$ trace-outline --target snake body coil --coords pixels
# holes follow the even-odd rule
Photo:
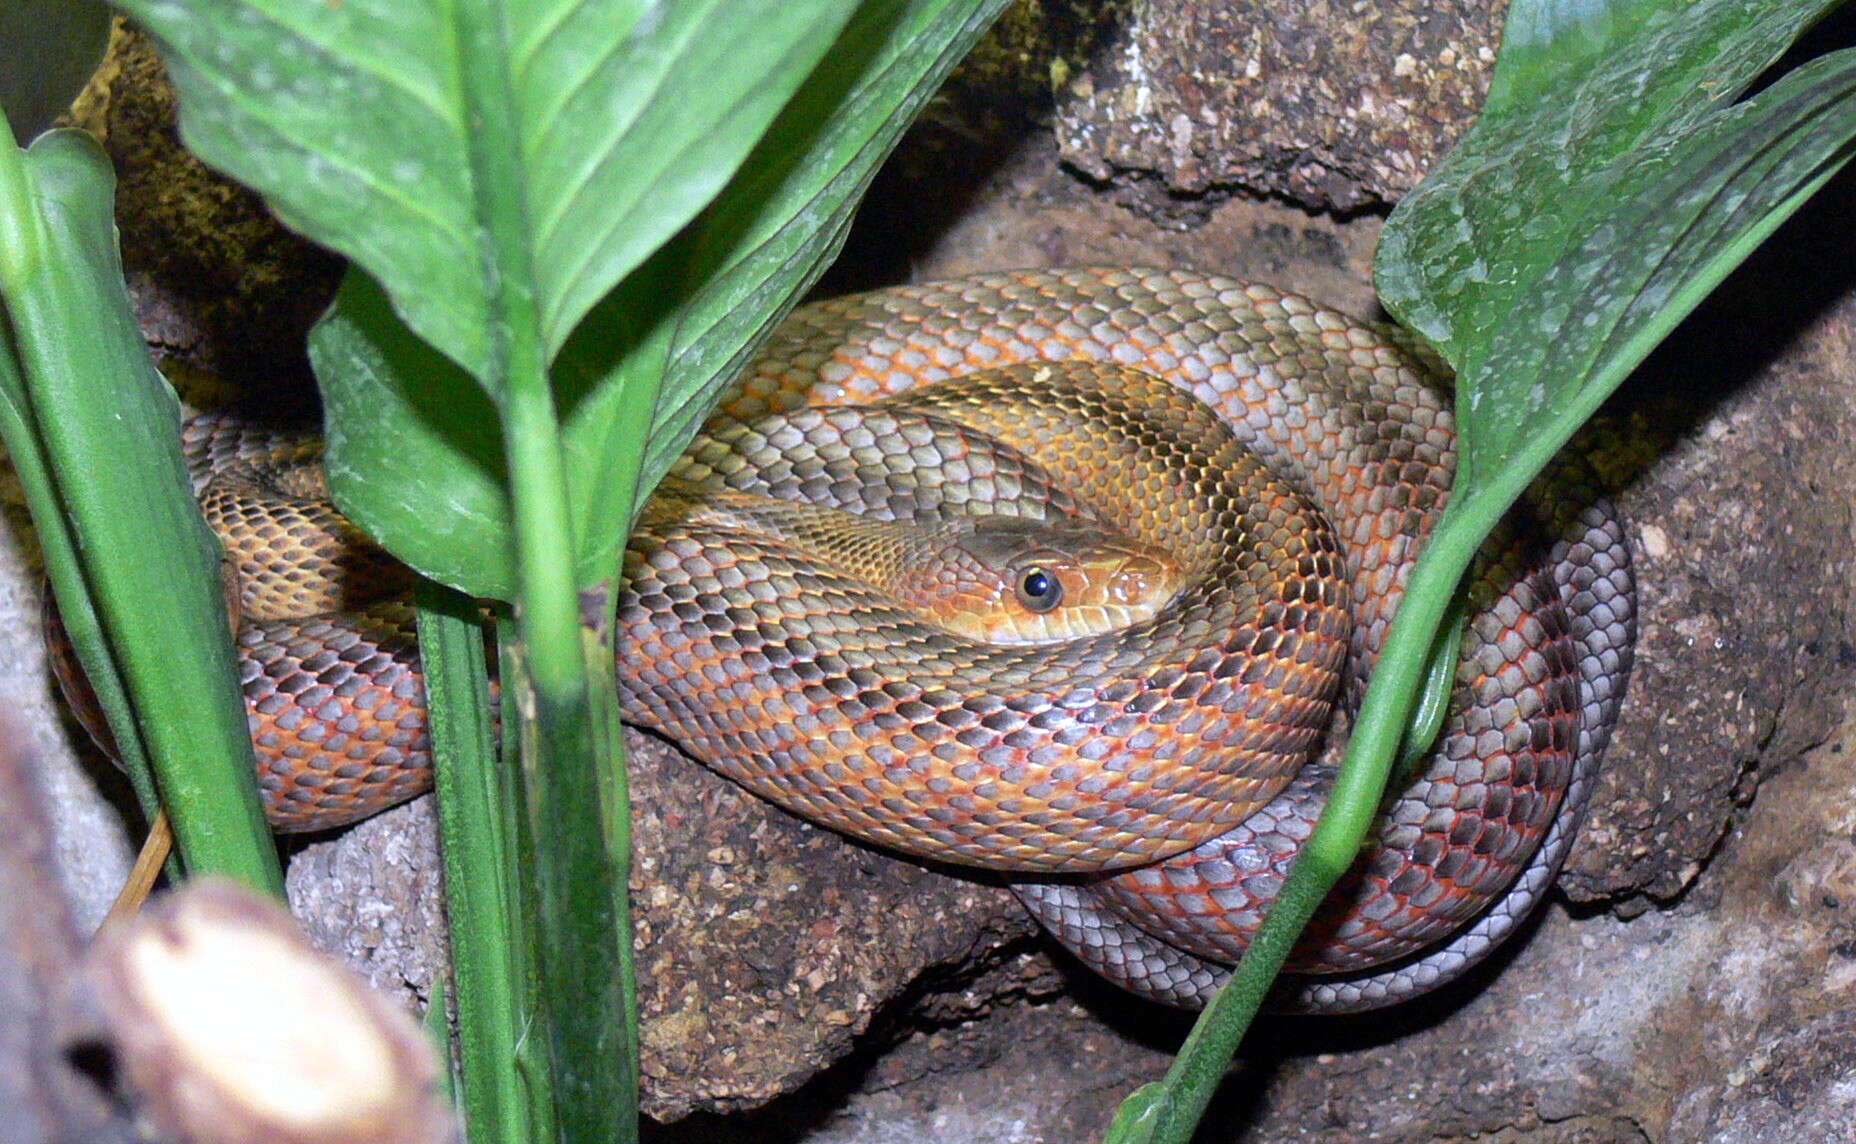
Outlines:
[[[807,817],[894,849],[1032,874],[1019,896],[1082,960],[1137,992],[1179,1005],[1201,1005],[1242,950],[1320,808],[1343,735],[1325,729],[1361,693],[1411,566],[1450,492],[1455,435],[1436,369],[1395,335],[1268,288],[1179,271],[1085,269],[991,275],[877,292],[803,307],[778,329],[648,509],[628,551],[618,637],[626,718],[665,733],[713,768]],[[1591,787],[1629,667],[1635,601],[1620,526],[1608,506],[1565,477],[1532,500],[1481,558],[1455,699],[1434,757],[1388,799],[1384,824],[1296,951],[1284,1004],[1337,1010],[1385,1004],[1463,971],[1522,918],[1557,872]],[[241,537],[265,533],[239,639],[263,783],[274,819],[304,829],[352,819],[429,785],[422,701],[407,609],[391,574],[287,467],[245,459],[278,444],[200,421],[187,444],[209,505]],[[1029,621],[976,629],[927,617],[888,582],[933,599],[990,592],[987,564],[1003,562],[1031,610],[1045,609],[1070,575],[1059,537],[1101,534],[1113,553],[1091,588],[1108,594],[1056,637]],[[346,608],[307,621],[277,618],[282,598],[318,596],[332,577]],[[254,488],[285,506],[256,515]],[[357,586],[384,578],[389,588],[367,600]],[[296,544],[335,556],[274,556]]]

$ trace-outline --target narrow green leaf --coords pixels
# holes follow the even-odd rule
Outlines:
[[[850,14],[851,0],[481,0],[470,5],[374,0],[304,4],[275,0],[123,0],[123,6],[158,39],[181,97],[183,138],[202,159],[261,192],[284,222],[351,258],[382,283],[406,324],[495,393],[499,388],[492,335],[499,269],[485,249],[478,155],[510,154],[524,172],[525,278],[531,277],[544,349],[550,357],[593,303],[693,216],[727,179]],[[497,40],[506,77],[484,70],[471,42],[479,16]],[[509,132],[486,132],[475,96],[487,90],[506,102]]]
[[[1168,1102],[1168,1088],[1160,1082],[1150,1082],[1135,1090],[1119,1104],[1104,1137],[1104,1144],[1150,1144]]]
[[[8,460],[23,490],[38,538],[49,586],[58,605],[59,620],[114,740],[117,760],[125,771],[145,820],[152,823],[161,809],[154,776],[127,693],[90,597],[76,543],[66,522],[62,504],[31,415],[31,405],[9,327],[0,320],[0,439],[6,446]]]
[[[199,514],[179,450],[179,403],[150,363],[129,307],[115,243],[112,172],[99,146],[82,132],[53,131],[22,155],[0,131],[0,233],[8,238],[0,263],[0,284],[30,407],[29,422],[45,455],[113,659],[133,706],[140,738],[156,767],[163,801],[191,871],[225,873],[266,892],[282,893],[275,850],[257,802],[255,768],[221,589],[218,546]]]
[[[520,756],[524,837],[522,911],[536,940],[537,1027],[554,1087],[554,1108],[564,1140],[621,1140],[618,1126],[635,1124],[636,1043],[627,1023],[636,1015],[626,992],[631,982],[615,946],[615,936],[630,933],[625,897],[629,833],[608,817],[615,805],[607,768],[556,765],[557,760],[603,759],[624,762],[615,716],[616,690],[608,685],[589,689],[594,702],[570,706],[555,704],[532,681],[527,642],[505,646],[499,664],[505,706],[513,709]],[[612,649],[593,643],[586,648],[593,675],[611,681]]]
[[[527,808],[533,802],[524,771],[523,734],[511,731],[500,735],[496,804],[501,816],[502,859],[514,894],[507,926],[508,952],[515,964],[515,979],[522,988],[516,1004],[527,1016],[520,1030],[514,1062],[515,1080],[524,1087],[529,1118],[525,1141],[546,1141],[558,1138],[555,1093],[549,1058],[550,1045],[544,1029],[546,1003],[540,967],[544,959],[541,905],[537,874],[539,849],[546,845],[546,835],[537,840]],[[498,665],[519,664],[524,655],[513,616],[505,610],[494,615]],[[502,692],[501,707],[515,717],[513,694],[505,681]]]
[[[516,941],[515,873],[504,864],[513,847],[505,831],[484,636],[475,600],[421,579],[417,588],[419,644],[432,740],[446,886],[446,912],[453,977],[457,984],[458,1033],[463,1084],[456,1101],[475,1138],[521,1141],[530,1118],[530,1088],[519,1083],[514,1068],[519,1041],[533,1014],[522,1005]]]
[[[1467,619],[1468,598],[1460,594],[1455,597],[1430,649],[1418,690],[1417,705],[1411,714],[1399,747],[1399,760],[1394,778],[1412,773],[1430,758],[1450,709]]]
[[[456,1108],[459,1094],[459,1076],[451,1050],[449,1021],[447,1015],[448,998],[445,983],[441,978],[433,983],[422,1022],[422,1027],[434,1056],[440,1066],[440,1087],[443,1098],[449,1106]]]
[[[652,286],[688,300],[651,327],[665,347],[665,373],[642,475],[646,488],[655,486],[728,384],[776,324],[837,256],[855,209],[876,172],[921,108],[1005,6],[1004,0],[867,0],[835,46],[829,64],[805,85],[716,203],[623,294],[645,314]],[[576,456],[599,457],[598,433],[608,432],[597,390],[568,415],[569,447]]]
[[[542,278],[534,272],[530,177],[512,146],[476,146],[469,155],[489,289],[487,389],[497,400],[512,515],[518,653],[504,660],[503,682],[524,772],[522,807],[535,839],[533,877],[538,959],[532,964],[539,990],[537,1038],[545,1048],[553,1117],[564,1140],[629,1141],[637,1134],[637,1062],[631,1054],[621,977],[612,973],[631,937],[613,906],[614,888],[623,893],[600,795],[623,784],[624,756],[592,731],[597,707],[616,701],[616,693],[583,654],[581,611],[573,575],[575,539],[568,502],[558,416],[548,373]],[[518,63],[509,59],[509,28],[493,6],[461,5],[454,10],[468,115],[478,137],[508,143],[517,139]]]

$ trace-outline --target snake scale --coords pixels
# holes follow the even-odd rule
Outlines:
[[[996,274],[878,291],[801,307],[776,330],[651,502],[627,552],[617,645],[626,719],[666,735],[710,767],[809,819],[904,853],[1015,871],[1020,899],[1081,961],[1137,993],[1178,1006],[1203,1005],[1243,949],[1312,825],[1405,579],[1450,491],[1456,445],[1439,367],[1404,337],[1274,289],[1185,271],[1091,268]],[[1479,557],[1456,692],[1435,752],[1388,797],[1379,830],[1296,949],[1277,1006],[1340,1012],[1392,1003],[1462,973],[1520,923],[1558,871],[1591,791],[1631,662],[1635,602],[1621,523],[1572,466],[1561,466],[1519,507]],[[269,811],[280,828],[311,829],[349,821],[428,787],[429,760],[404,576],[326,504],[312,440],[281,440],[208,418],[189,423],[184,443],[209,514],[244,557],[241,668]]]

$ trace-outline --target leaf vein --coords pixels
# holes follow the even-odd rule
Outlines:
[[[580,282],[595,257],[605,253],[615,234],[631,221],[627,212],[609,212],[595,241],[581,243],[567,271],[557,276],[556,280],[564,285]],[[654,175],[648,180],[639,180],[637,186],[653,187],[660,181],[663,172],[675,169],[694,150],[711,142],[707,136],[692,133],[685,136],[679,146],[655,166]],[[716,117],[715,122],[726,122],[759,94],[749,88],[743,91]],[[614,158],[608,153],[589,172],[589,179]],[[796,48],[784,57],[789,59],[798,52]]]
[[[277,12],[251,0],[246,0],[240,6],[265,18],[284,33],[318,50],[329,59],[346,62],[361,74],[369,76],[389,89],[402,92],[414,102],[430,111],[441,123],[455,131],[462,131],[463,122],[460,107],[447,107],[438,95],[424,87],[410,83],[405,75],[386,70],[384,65],[361,53],[340,51],[328,40],[311,34],[306,26],[288,21]]]
[[[561,223],[577,206],[583,191],[625,137],[654,103],[670,75],[682,70],[688,45],[702,32],[703,16],[713,9],[713,3],[701,12],[690,12],[682,35],[664,50],[655,54],[662,64],[647,77],[633,75],[632,82],[647,84],[633,101],[631,113],[606,125],[605,137],[596,144],[579,144],[580,169],[562,183],[561,190],[536,224],[535,232],[538,246],[546,246]],[[551,132],[568,105],[599,75],[601,70],[631,39],[629,35],[616,38],[584,74],[562,91],[540,124],[536,135],[537,145]]]

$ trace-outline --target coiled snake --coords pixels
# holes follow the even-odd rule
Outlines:
[[[1400,336],[1269,288],[1181,271],[1080,269],[1000,274],[876,292],[802,307],[779,328],[650,504],[627,553],[618,638],[624,713],[738,782],[817,822],[907,853],[1022,872],[1021,899],[1083,961],[1134,991],[1177,1005],[1203,1004],[1247,942],[1320,807],[1342,735],[1327,726],[1360,695],[1409,569],[1450,491],[1455,436],[1437,370]],[[1519,922],[1557,872],[1593,783],[1629,668],[1635,600],[1620,523],[1567,470],[1516,514],[1480,560],[1456,696],[1434,756],[1388,798],[1382,827],[1297,949],[1284,1005],[1333,1010],[1384,1005],[1462,972]],[[284,441],[208,419],[190,423],[185,442],[208,510],[242,560],[242,672],[269,810],[281,828],[309,829],[352,820],[429,786],[422,703],[403,576],[326,505],[310,442]]]

